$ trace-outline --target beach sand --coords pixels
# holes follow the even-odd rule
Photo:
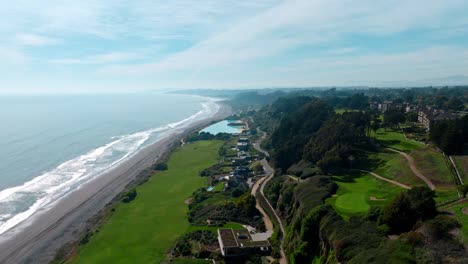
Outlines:
[[[182,133],[170,136],[142,150],[131,158],[102,175],[84,184],[78,189],[57,202],[52,208],[38,212],[32,217],[11,230],[4,233],[0,239],[0,263],[49,263],[54,257],[57,251],[64,245],[78,239],[78,235],[84,232],[88,226],[88,221],[107,205],[118,195],[144,170],[148,168],[180,143],[181,138],[194,131],[202,128],[211,122],[222,119],[231,114],[231,109],[222,103],[220,109],[216,115],[211,118],[199,121],[193,124]]]

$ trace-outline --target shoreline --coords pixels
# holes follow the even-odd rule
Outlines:
[[[156,162],[168,156],[175,147],[179,145],[182,138],[195,131],[200,129],[214,121],[222,119],[230,115],[231,111],[230,107],[222,102],[217,102],[221,108],[212,117],[197,121],[181,131],[176,131],[172,134],[151,145],[146,147],[126,161],[100,176],[84,184],[76,190],[57,202],[53,207],[45,211],[39,211],[34,217],[23,222],[13,229],[2,234],[4,240],[0,242],[0,263],[47,263],[55,257],[58,250],[64,246],[80,240],[82,235],[90,226],[99,222],[105,214],[105,210],[117,202],[121,193],[145,181],[151,172],[150,167]]]

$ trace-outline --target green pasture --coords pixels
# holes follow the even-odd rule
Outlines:
[[[190,226],[187,220],[187,206],[184,202],[196,189],[207,186],[207,179],[199,176],[200,171],[215,164],[219,158],[218,150],[223,143],[222,141],[199,141],[184,146],[173,153],[168,162],[168,170],[153,175],[147,183],[137,187],[137,196],[135,200],[127,204],[122,203],[118,205],[109,220],[94,234],[89,242],[80,248],[74,263],[161,263],[166,257],[167,250],[173,246],[177,238],[186,232]],[[193,263],[207,263],[205,262],[189,262]]]

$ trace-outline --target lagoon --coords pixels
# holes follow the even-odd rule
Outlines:
[[[238,126],[230,126],[229,124],[237,120],[224,120],[217,123],[213,124],[208,127],[204,128],[201,132],[207,132],[212,134],[215,135],[219,133],[227,133],[232,134],[241,133],[242,131],[242,127]]]

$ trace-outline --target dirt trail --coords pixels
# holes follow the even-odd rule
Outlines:
[[[364,170],[360,170],[360,171],[365,172],[379,179],[390,183],[396,185],[405,189],[411,189],[411,187],[402,183],[392,180],[388,179],[377,174],[373,172]]]
[[[425,176],[418,170],[416,166],[413,158],[409,155],[408,154],[395,149],[390,148],[386,148],[389,150],[400,154],[406,158],[409,164],[411,169],[415,175],[419,178],[424,181],[431,190],[435,190],[436,188],[436,186]]]

